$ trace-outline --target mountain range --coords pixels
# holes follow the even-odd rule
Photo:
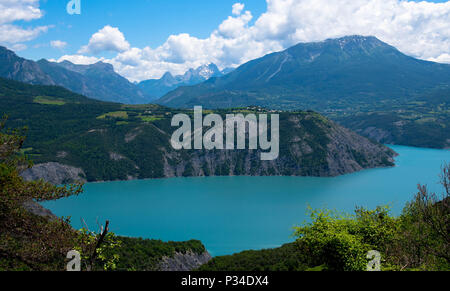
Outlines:
[[[101,62],[90,65],[80,65],[74,64],[68,61],[58,62],[53,62],[43,59],[36,62],[19,57],[13,52],[5,48],[0,46],[0,77],[1,77],[36,85],[56,85],[97,100],[115,102],[127,104],[144,104],[152,102],[167,93],[181,86],[189,86],[198,84],[212,77],[217,77],[225,75],[213,64],[205,65],[195,69],[190,69],[184,75],[176,76],[172,76],[168,71],[161,79],[144,81],[138,84],[133,83],[115,72],[113,66],[107,63]],[[227,73],[231,69],[226,69]]]
[[[76,65],[67,61],[59,63],[42,60],[35,62],[18,57],[15,53],[0,46],[0,77],[16,80],[31,84],[50,85],[57,85],[94,99],[131,104],[142,104],[153,102],[171,107],[188,108],[199,105],[210,108],[224,108],[255,105],[279,109],[312,109],[320,112],[356,110],[388,101],[405,102],[419,98],[434,90],[446,89],[450,88],[450,65],[419,60],[402,53],[395,48],[373,37],[355,36],[349,36],[315,43],[301,43],[283,51],[270,54],[242,65],[233,71],[227,69],[220,71],[214,63],[189,70],[183,75],[175,76],[168,72],[162,78],[143,81],[137,84],[132,83],[115,72],[112,65],[100,62],[92,65]]]
[[[238,107],[254,105],[272,109],[283,109],[288,110],[303,109],[314,110],[321,113],[344,126],[381,143],[434,148],[450,148],[450,65],[420,60],[403,54],[394,47],[387,44],[374,37],[356,36],[349,36],[315,43],[301,43],[284,51],[270,54],[244,64],[225,76],[210,79],[198,85],[187,87],[180,87],[159,99],[157,103],[167,106],[179,108],[190,108],[201,105],[209,109]]]
[[[69,90],[99,100],[134,104],[139,103],[147,103],[150,98],[129,81],[115,72],[112,65],[101,62],[91,65],[76,65],[66,61],[59,63],[42,60],[36,62],[19,57],[13,52],[3,47],[0,47],[0,76],[6,78],[31,84],[40,85],[55,85],[64,87]]]
[[[35,62],[21,58],[4,48],[0,48],[0,76],[32,84],[59,85],[77,93],[100,100],[132,104],[155,103],[175,108],[191,108],[200,104],[209,109],[243,107],[256,105],[269,109],[296,110],[314,110],[358,133],[382,143],[438,148],[450,148],[450,103],[450,65],[419,60],[402,53],[394,47],[370,36],[348,36],[314,43],[301,43],[283,51],[270,54],[242,65],[236,69],[219,70],[216,65],[211,64],[187,71],[184,75],[174,76],[168,72],[159,80],[148,80],[135,84],[115,73],[112,65],[101,63],[84,66],[66,62],[56,63],[43,60]]]
[[[138,86],[142,91],[151,96],[159,98],[163,96],[171,91],[176,89],[182,86],[191,86],[196,85],[205,81],[213,77],[220,77],[232,71],[232,69],[225,69],[224,71],[220,71],[216,65],[211,63],[212,64],[201,66],[195,69],[189,69],[184,75],[180,75],[174,76],[169,72],[165,73],[162,78],[158,79],[152,79],[143,81],[138,84]]]
[[[311,109],[321,111],[343,109],[361,104],[375,104],[384,100],[395,100],[399,101],[410,100],[435,88],[448,88],[450,84],[450,65],[419,60],[402,53],[395,48],[373,37],[355,36],[348,36],[314,43],[301,43],[281,52],[273,53],[244,64],[225,76],[211,79],[196,86],[178,88],[160,99],[158,103],[167,106],[189,108],[195,105],[202,105],[209,108],[222,108],[254,105],[286,109]]]

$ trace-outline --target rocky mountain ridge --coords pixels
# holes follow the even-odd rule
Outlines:
[[[189,86],[196,85],[205,81],[213,77],[219,77],[224,75],[224,73],[220,71],[216,65],[211,63],[212,64],[201,66],[195,69],[189,69],[184,75],[180,75],[174,76],[169,72],[165,73],[160,79],[156,79],[146,80],[139,83],[138,86],[141,90],[149,95],[159,98],[163,96],[169,92],[179,87],[184,86]]]

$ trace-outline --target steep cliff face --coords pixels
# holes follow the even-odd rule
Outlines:
[[[164,257],[161,261],[159,268],[160,271],[192,271],[207,263],[212,259],[211,255],[207,252],[201,253],[202,254],[197,254],[191,251],[185,253],[181,253],[177,252],[173,257]]]
[[[328,177],[335,176],[356,172],[364,169],[393,166],[396,153],[390,149],[380,144],[371,141],[326,119],[315,113],[303,113],[299,114],[284,114],[280,116],[280,157],[273,161],[260,161],[261,150],[243,150],[229,151],[225,150],[205,151],[193,151],[183,152],[164,149],[163,153],[164,169],[164,177],[199,176],[310,176]]]
[[[57,163],[51,163],[39,164],[34,166],[34,167],[23,172],[21,175],[26,181],[33,181],[42,179],[46,181],[56,185],[73,183],[80,182],[86,182],[84,173],[82,169],[69,166]]]
[[[4,47],[0,46],[0,76],[6,78],[20,81],[32,84],[55,85],[52,79],[42,71],[38,64],[32,61],[24,59],[19,57],[13,52],[9,50]]]

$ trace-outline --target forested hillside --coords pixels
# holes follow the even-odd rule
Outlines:
[[[392,166],[395,153],[386,147],[373,142],[339,126],[314,112],[277,112],[280,116],[280,158],[274,161],[260,161],[260,151],[239,150],[235,151],[175,151],[170,144],[170,139],[175,128],[170,126],[173,115],[182,112],[192,116],[193,111],[171,109],[156,105],[125,105],[95,101],[73,93],[59,87],[32,86],[0,78],[0,107],[3,113],[9,116],[8,126],[14,128],[28,126],[27,138],[23,151],[37,164],[51,162],[77,167],[84,171],[84,178],[89,181],[118,180],[188,176],[257,175],[334,176],[375,167]],[[259,114],[268,112],[261,108],[247,108],[220,110],[214,111],[224,117],[227,113]]]

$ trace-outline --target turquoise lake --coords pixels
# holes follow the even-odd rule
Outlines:
[[[415,148],[399,146],[391,147],[401,155],[396,159],[397,166],[393,168],[366,170],[358,173],[332,178],[288,177],[229,177],[183,178],[96,183],[87,184],[83,195],[43,204],[58,216],[71,216],[73,227],[82,228],[81,217],[85,220],[91,229],[97,229],[97,221],[110,220],[112,231],[119,235],[176,241],[195,239],[201,240],[213,256],[231,254],[245,250],[271,248],[293,241],[292,234],[294,226],[299,225],[308,220],[307,207],[318,208],[327,208],[351,212],[358,206],[373,208],[379,205],[391,204],[394,214],[400,214],[406,202],[412,199],[419,183],[428,185],[430,189],[441,193],[442,189],[438,183],[441,166],[446,162],[450,162],[450,151]]]

